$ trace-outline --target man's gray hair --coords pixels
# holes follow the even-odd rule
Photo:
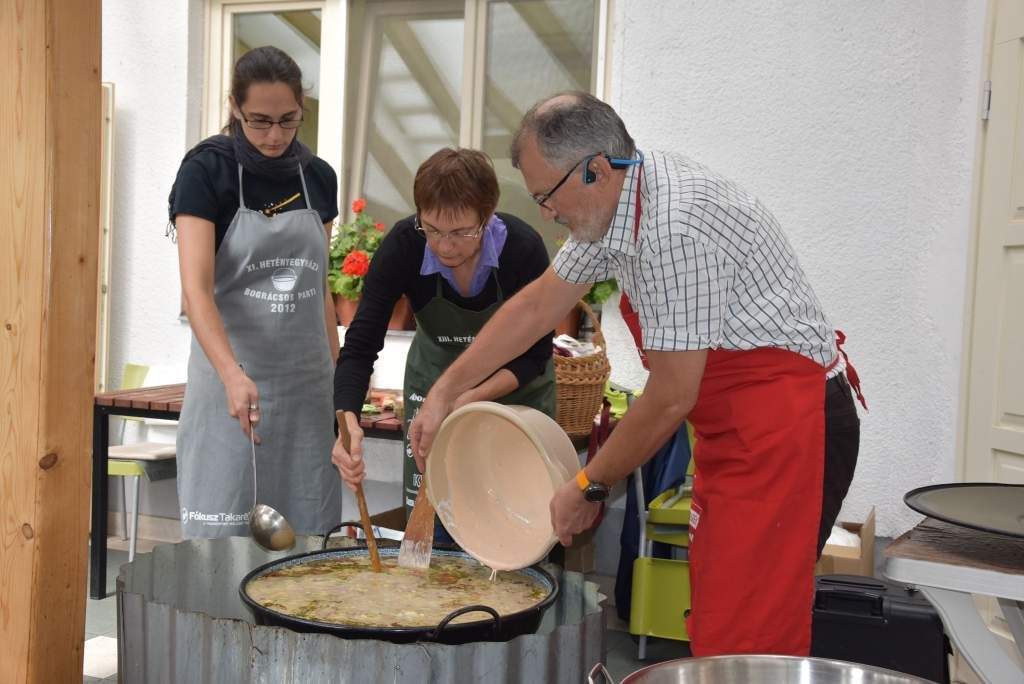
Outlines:
[[[635,152],[635,145],[622,120],[611,106],[588,93],[579,91],[570,91],[556,94],[537,103],[525,114],[513,138],[511,146],[511,160],[514,167],[519,168],[522,147],[528,135],[533,135],[545,160],[554,167],[567,169],[589,155],[603,152],[612,157],[631,159]]]

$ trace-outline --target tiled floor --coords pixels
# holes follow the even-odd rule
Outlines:
[[[607,636],[607,658],[606,667],[615,681],[621,681],[625,676],[642,668],[658,662],[691,656],[687,643],[660,639],[648,639],[646,657],[644,661],[638,661],[637,656],[638,645],[633,636],[626,632],[609,629]]]
[[[116,638],[108,636],[99,636],[88,639],[85,643],[85,653],[83,671],[83,678],[85,682],[116,682],[118,665],[117,656],[118,643]]]
[[[117,682],[116,665],[117,624],[116,615],[116,596],[112,593],[108,597],[102,600],[87,599],[85,629],[85,656],[83,670],[83,682],[89,683],[106,682]],[[113,592],[121,564],[127,562],[128,552],[110,547],[107,558],[107,590]]]

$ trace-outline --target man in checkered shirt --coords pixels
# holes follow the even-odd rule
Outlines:
[[[613,108],[586,93],[562,93],[538,103],[525,116],[513,141],[512,158],[544,215],[567,227],[571,235],[546,273],[506,303],[468,349],[435,384],[411,428],[412,447],[422,457],[427,454],[437,429],[461,391],[482,381],[563,317],[595,282],[615,276],[624,292],[622,310],[650,374],[643,392],[593,459],[554,495],[550,506],[553,529],[563,544],[592,523],[610,487],[644,464],[687,418],[694,427],[696,476],[690,523],[692,608],[687,622],[693,654],[758,653],[809,654],[815,564],[853,477],[859,441],[859,423],[849,383],[860,393],[855,373],[838,347],[843,335],[833,330],[778,223],[763,204],[730,181],[679,154],[638,149]]]

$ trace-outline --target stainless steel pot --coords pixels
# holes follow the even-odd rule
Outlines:
[[[695,683],[740,684],[928,684],[926,680],[890,670],[854,663],[816,658],[766,655],[737,655],[678,659],[655,664],[627,675],[620,684],[690,684]],[[589,684],[597,684],[600,680],[597,675],[601,673],[608,684],[615,682],[601,663],[592,669],[588,678]]]

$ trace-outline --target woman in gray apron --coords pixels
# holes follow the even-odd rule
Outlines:
[[[416,174],[413,191],[417,214],[398,222],[386,236],[371,263],[356,316],[348,329],[335,374],[335,408],[344,411],[353,437],[351,455],[336,441],[332,456],[350,487],[364,478],[361,440],[358,419],[378,352],[382,348],[392,307],[401,295],[409,297],[418,326],[407,357],[403,391],[406,429],[434,381],[464,350],[505,299],[539,276],[549,264],[543,240],[528,224],[513,216],[494,212],[500,192],[490,159],[479,151],[442,149],[425,161]],[[459,405],[480,399],[531,406],[553,416],[556,403],[550,334],[537,341],[529,350],[460,398]],[[419,490],[420,478],[406,437],[404,441],[403,500],[408,514]]]
[[[193,332],[186,393],[177,434],[178,494],[183,533],[186,538],[248,535],[248,513],[254,503],[251,431],[255,437],[259,501],[278,509],[299,533],[322,533],[340,520],[340,483],[330,460],[334,420],[330,394],[332,363],[337,347],[337,334],[326,279],[328,227],[336,215],[336,176],[327,164],[314,156],[295,136],[302,119],[301,73],[293,61],[277,48],[259,48],[244,55],[236,65],[232,83],[230,135],[213,136],[193,148],[183,162],[170,198],[170,213],[177,230],[184,297]]]

